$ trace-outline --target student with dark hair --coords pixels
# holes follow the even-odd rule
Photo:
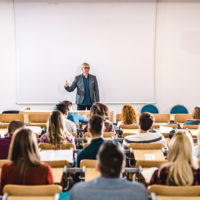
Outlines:
[[[88,130],[91,136],[92,140],[90,144],[85,148],[78,153],[77,158],[77,164],[76,162],[77,167],[80,167],[80,161],[84,159],[96,159],[97,151],[98,153],[99,148],[104,141],[103,136],[104,119],[101,116],[95,115],[89,119],[88,126]]]
[[[184,126],[187,125],[199,125],[200,123],[200,107],[199,106],[195,106],[195,107],[192,113],[192,119],[187,120],[184,124]]]
[[[61,112],[64,116],[65,118],[64,122],[67,129],[70,133],[74,132],[76,133],[77,131],[75,123],[74,123],[71,121],[67,119],[68,111],[69,110],[68,105],[62,102],[56,105],[56,109]]]
[[[75,123],[76,124],[77,124],[81,123],[86,124],[88,123],[88,119],[78,113],[74,112],[73,113],[72,106],[72,102],[70,101],[69,101],[66,100],[61,103],[65,103],[68,107],[68,112],[67,119]]]
[[[139,133],[138,133],[135,135],[127,136],[124,138],[123,145],[124,147],[128,147],[130,143],[163,143],[167,149],[167,144],[165,139],[162,134],[161,135],[158,131],[154,132],[151,132],[150,130],[153,124],[154,120],[154,119],[153,115],[147,112],[145,112],[141,114],[139,121]]]
[[[0,159],[7,159],[8,157],[9,145],[10,147],[11,140],[14,133],[18,128],[24,127],[24,123],[20,121],[16,120],[15,120],[11,122],[10,123],[8,126],[8,132],[4,138],[0,138]]]
[[[73,200],[94,200],[92,199],[99,200],[108,200],[112,199],[117,200],[147,200],[148,198],[147,191],[145,187],[141,183],[131,182],[121,178],[120,177],[122,171],[125,166],[125,158],[124,154],[120,148],[115,144],[111,141],[107,141],[100,148],[97,157],[97,169],[101,176],[89,182],[84,182],[76,184],[72,189],[70,193],[70,199]]]
[[[105,104],[98,102],[96,103],[94,103],[90,109],[90,117],[94,116],[92,115],[97,115],[101,116],[104,120],[104,131],[107,132],[114,132],[115,134],[115,131],[113,123],[110,121],[109,120],[109,107]],[[84,132],[87,132],[87,125],[84,129]]]
[[[8,158],[10,161],[2,166],[1,177],[1,185],[0,187],[2,195],[3,187],[7,184],[11,184],[30,185],[34,185],[53,184],[53,177],[52,172],[50,166],[46,164],[42,164],[40,160],[39,152],[37,142],[36,136],[30,129],[24,128],[20,128],[22,129],[17,130],[14,135],[12,139],[9,151],[9,156]]]

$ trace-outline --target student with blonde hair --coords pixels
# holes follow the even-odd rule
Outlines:
[[[175,134],[171,140],[169,146],[168,159],[168,163],[164,164],[160,169],[155,171],[151,179],[150,184],[150,185],[155,184],[170,185],[185,186],[196,185],[200,185],[200,170],[198,166],[197,160],[193,157],[193,143],[191,135],[186,131],[180,130],[179,131],[175,133]]]
[[[41,136],[40,141],[42,143],[49,143],[53,145],[59,145],[57,146],[67,143],[74,143],[74,139],[72,135],[68,132],[65,126],[64,119],[65,121],[63,114],[59,111],[53,111],[50,117],[48,122],[48,126],[47,133]]]
[[[3,187],[7,184],[13,184],[30,185],[34,185],[53,184],[53,177],[52,172],[50,166],[41,162],[38,149],[37,140],[35,135],[30,129],[26,128],[21,128],[16,131],[12,139],[9,151],[9,155],[8,158],[10,161],[6,163],[2,166],[1,177],[1,184],[0,189],[2,195]]]
[[[135,108],[133,106],[129,104],[125,104],[122,109],[122,121],[118,122],[117,126],[119,127],[119,126],[123,124],[130,125],[139,121],[139,115]]]

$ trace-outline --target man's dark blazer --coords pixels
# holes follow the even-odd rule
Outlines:
[[[72,86],[65,87],[65,89],[69,92],[75,91],[73,90],[76,88],[77,88],[76,101],[75,103],[81,105],[83,103],[85,91],[84,90],[84,85],[83,78],[82,74],[77,76],[76,75],[75,79],[71,85]],[[97,81],[96,76],[92,75],[89,74],[89,84],[90,98],[92,105],[94,102],[98,102],[100,101],[99,96],[99,92],[98,85]]]

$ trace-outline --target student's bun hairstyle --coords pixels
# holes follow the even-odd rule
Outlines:
[[[145,131],[149,130],[151,128],[154,121],[154,118],[152,114],[147,112],[145,112],[141,114],[139,121],[140,128]]]

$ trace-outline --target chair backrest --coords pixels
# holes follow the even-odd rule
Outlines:
[[[128,133],[123,133],[122,135],[122,139],[123,138],[127,136],[134,135],[137,133],[130,133],[126,132]]]
[[[5,123],[9,123],[14,120],[18,120],[24,122],[24,115],[22,114],[0,114],[0,122]]]
[[[7,193],[9,197],[10,196],[53,196],[57,193],[63,192],[62,191],[62,187],[58,185],[17,185],[7,184],[3,189],[3,194]]]
[[[122,114],[121,113],[117,113],[116,116],[116,122],[122,121]]]
[[[90,168],[95,168],[96,167],[96,163],[97,161],[96,160],[84,159],[82,161],[81,159],[80,166],[80,167],[84,167],[83,166]]]
[[[172,114],[179,114],[177,113],[182,114],[180,113],[188,114],[188,111],[186,107],[182,105],[177,105],[173,106],[170,112]]]
[[[148,192],[149,194],[154,193],[157,195],[170,196],[200,196],[200,186],[174,186],[158,185],[152,185],[148,187]]]
[[[118,127],[124,129],[139,129],[139,124],[125,125],[127,124],[122,124]]]
[[[199,125],[188,125],[190,124],[186,125],[185,124],[184,129],[198,129]]]
[[[37,146],[43,150],[51,150],[66,149],[72,149],[70,148],[75,149],[74,145],[72,143],[68,143],[59,145],[53,145],[49,143],[41,143]]]
[[[155,105],[149,104],[144,106],[143,106],[141,110],[141,113],[147,112],[154,113],[159,113],[158,109]]]
[[[58,168],[66,166],[69,168],[70,167],[70,163],[66,160],[57,160],[55,161],[42,161],[45,163],[49,165],[53,168]]]
[[[114,132],[104,132],[103,135],[104,138],[111,138],[115,135]],[[84,135],[84,137],[91,137],[89,132],[85,132]]]
[[[31,113],[32,112],[28,113],[28,121],[32,123],[47,123],[48,120],[50,116],[51,112],[33,112]]]
[[[153,150],[156,149],[161,149],[165,147],[163,143],[130,143],[128,147],[129,149],[132,148],[133,150],[138,149],[144,149],[142,150],[149,149]]]
[[[153,114],[155,119],[155,123],[166,123],[170,121],[170,114]]]
[[[174,121],[181,123],[183,123],[187,121],[188,119],[192,119],[192,114],[175,114],[174,117]]]

